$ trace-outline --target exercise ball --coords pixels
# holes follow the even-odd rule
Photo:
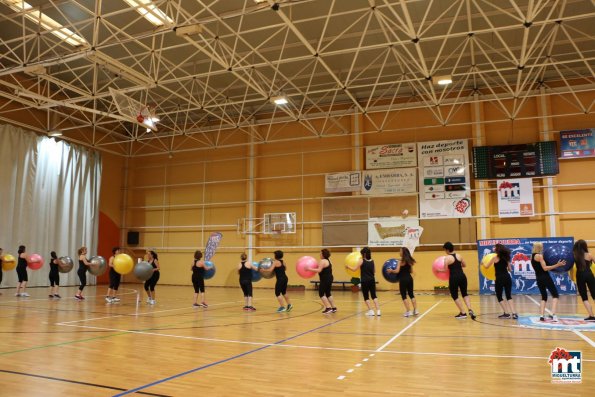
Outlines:
[[[2,270],[7,271],[15,269],[16,265],[16,259],[13,255],[9,254],[7,254],[2,257]]]
[[[382,268],[382,274],[385,280],[391,283],[397,283],[399,280],[399,274],[397,273],[389,273],[388,270],[396,270],[398,264],[398,260],[393,258],[386,260]]]
[[[441,280],[448,280],[449,278],[449,270],[447,266],[445,264],[445,258],[444,256],[440,256],[434,260],[432,267],[432,271],[437,278]]]
[[[345,265],[346,265],[353,268],[357,267],[357,266],[359,262],[362,258],[360,253],[358,252],[352,252],[346,256],[345,261]],[[361,276],[361,269],[359,268],[355,271],[352,270],[346,267],[346,271],[349,276],[356,278],[360,278]]]
[[[259,271],[259,262],[252,262],[252,270],[251,268],[252,274],[252,282],[257,282],[262,279],[262,275]]]
[[[58,269],[60,273],[66,273],[70,272],[73,268],[74,267],[74,263],[71,257],[67,256],[64,256],[59,258],[58,265]]]
[[[149,263],[145,261],[142,261],[135,264],[133,271],[134,276],[141,281],[146,281],[150,279],[154,272],[153,270],[153,266]]]
[[[134,266],[134,262],[132,258],[127,254],[122,254],[115,255],[113,262],[113,266],[115,271],[121,275],[125,275],[131,272]]]
[[[32,270],[36,270],[40,269],[43,265],[43,258],[38,254],[31,254],[28,259],[27,261],[28,267]]]
[[[560,273],[567,272],[573,267],[574,263],[574,257],[572,249],[569,245],[558,244],[554,244],[549,246],[545,249],[543,253],[543,257],[547,265],[551,266],[557,264],[561,259],[566,261],[565,265],[552,270],[553,272]]]
[[[90,263],[88,271],[91,275],[99,276],[106,272],[107,266],[106,260],[101,256],[92,256],[89,261]]]
[[[270,258],[265,258],[260,261],[259,266],[259,271],[263,278],[268,279],[270,279],[274,277],[273,266],[273,260]]]
[[[316,259],[310,256],[304,256],[299,258],[296,264],[296,271],[299,276],[305,279],[313,278],[317,273],[308,269],[319,266]]]
[[[495,280],[495,268],[494,264],[488,268],[486,268],[482,265],[487,265],[491,260],[497,256],[497,254],[493,253],[491,253],[484,256],[481,261],[480,268],[480,272],[486,279],[491,280]]]
[[[210,261],[205,261],[205,268],[204,279],[209,279],[213,278],[216,272],[216,269],[214,263]]]

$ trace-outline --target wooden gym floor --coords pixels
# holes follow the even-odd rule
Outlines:
[[[271,289],[255,289],[254,313],[242,312],[243,303],[240,288],[207,288],[208,309],[191,308],[193,292],[191,287],[157,286],[157,305],[136,304],[136,291],[141,285],[124,285],[121,304],[108,305],[104,301],[105,286],[86,288],[87,300],[79,302],[72,298],[75,288],[61,288],[62,301],[48,301],[45,288],[29,288],[30,298],[15,298],[13,289],[1,289],[0,303],[0,396],[113,396],[127,395],[178,396],[331,396],[396,395],[419,396],[490,396],[501,395],[538,396],[560,394],[595,396],[595,333],[518,328],[513,320],[497,320],[499,312],[494,296],[471,296],[478,316],[477,321],[453,319],[456,309],[449,296],[417,295],[421,316],[404,319],[402,302],[393,290],[379,293],[383,316],[370,318],[365,316],[361,295],[346,291],[333,292],[340,311],[330,316],[322,316],[317,294],[312,290],[289,294],[296,308],[290,313],[275,314],[276,303]],[[557,347],[583,351],[583,384],[551,384],[547,356]],[[561,298],[560,314],[585,313],[574,297]],[[538,306],[531,298],[518,295],[515,299],[520,313],[537,313]]]

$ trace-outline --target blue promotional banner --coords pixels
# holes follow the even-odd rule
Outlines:
[[[219,244],[222,238],[222,234],[218,232],[213,232],[210,236],[205,249],[205,253],[204,257],[206,261],[207,261],[211,260],[214,255]]]
[[[595,129],[591,127],[591,129],[565,131],[560,131],[560,144],[561,158],[578,158],[595,156]]]
[[[556,238],[517,238],[477,240],[477,247],[478,257],[480,264],[483,257],[493,252],[494,245],[498,243],[508,247],[511,252],[512,279],[513,283],[512,294],[539,294],[534,271],[531,265],[531,256],[533,243],[542,242],[544,247],[543,254],[544,258],[548,264],[557,263],[557,259],[564,259],[568,263],[573,262],[572,250],[575,238],[569,237],[558,237]],[[560,294],[576,294],[576,284],[571,280],[569,272],[558,273],[550,271],[550,275]],[[487,279],[478,268],[480,294],[495,294],[495,281]]]

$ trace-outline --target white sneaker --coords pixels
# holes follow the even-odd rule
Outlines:
[[[413,315],[416,316],[420,314],[421,313],[417,310],[414,310]]]
[[[375,315],[373,310],[369,310],[366,312],[366,316],[373,316]]]
[[[551,318],[552,318],[552,322],[557,322],[559,321],[557,315],[552,315]]]
[[[151,305],[155,305],[156,301],[153,299],[151,300],[150,300],[149,304]]]
[[[112,303],[112,298],[108,296],[107,297],[106,295],[105,300],[107,303]]]
[[[113,297],[112,300],[114,302],[119,302],[121,301],[120,298],[116,297]]]
[[[382,311],[378,310],[377,309],[376,316],[381,316],[381,312]]]
[[[149,304],[151,300],[151,298],[147,298],[146,300],[146,304],[147,302]]]
[[[409,317],[413,314],[409,311],[406,312],[402,315],[405,317]]]
[[[24,297],[30,297],[30,295],[29,294],[25,292],[26,293],[22,293],[21,296]]]
[[[21,297],[22,296],[21,293],[15,293],[15,297]]]

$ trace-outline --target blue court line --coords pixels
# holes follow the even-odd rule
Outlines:
[[[343,321],[364,312],[357,312],[342,319],[328,323],[293,336],[273,343],[269,345],[263,346],[237,355],[217,361],[174,375],[137,387],[115,395],[112,397],[118,397],[132,394],[144,389],[184,376],[205,369],[234,360],[271,347],[275,345],[278,345],[318,330]]]

